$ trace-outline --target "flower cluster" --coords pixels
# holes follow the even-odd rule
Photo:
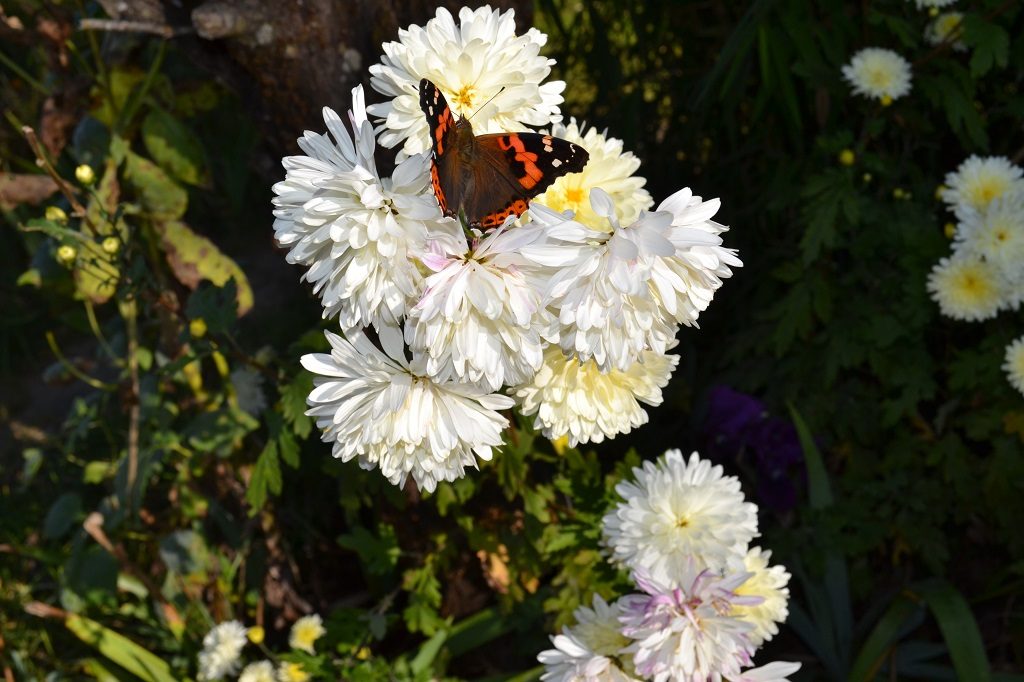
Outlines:
[[[198,655],[198,681],[203,682],[221,680],[237,675],[238,682],[306,682],[313,678],[299,663],[287,660],[263,660],[250,663],[242,667],[242,651],[249,642],[261,648],[270,659],[277,659],[264,645],[264,629],[258,626],[247,628],[236,619],[216,624],[203,639],[203,648]],[[315,654],[314,642],[326,633],[320,615],[313,614],[299,618],[293,623],[289,635],[289,645],[292,650],[304,652],[311,655]]]
[[[985,157],[971,156],[953,172],[948,173],[938,195],[956,217],[951,256],[941,258],[928,277],[927,288],[943,315],[963,321],[981,321],[995,317],[1001,311],[1019,309],[1024,296],[1024,170],[1003,157]],[[1024,363],[1012,343],[1007,349],[1005,369],[1012,384],[1024,393]]]
[[[752,669],[755,650],[773,637],[788,614],[788,573],[783,566],[769,566],[770,553],[749,545],[757,533],[757,506],[745,501],[737,479],[693,453],[687,461],[678,450],[670,450],[656,462],[633,470],[634,480],[620,483],[615,490],[623,499],[603,519],[604,538],[614,562],[630,571],[638,591],[610,604],[596,594],[591,607],[581,606],[574,614],[576,623],[551,639],[554,647],[539,654],[538,660],[546,666],[541,679],[552,682],[634,682],[641,680],[702,682],[714,680],[783,682],[801,665],[778,662]]]
[[[442,7],[428,23],[399,31],[399,40],[385,44],[382,62],[370,67],[371,85],[388,100],[368,107],[361,87],[354,88],[347,126],[336,112],[324,109],[327,134],[308,132],[297,142],[305,154],[284,158],[285,179],[274,186],[275,236],[322,301],[324,318],[335,320],[342,335],[327,332],[330,353],[306,355],[302,365],[316,376],[309,409],[337,457],[380,470],[393,484],[402,485],[410,477],[427,492],[491,458],[509,421],[502,411],[515,407],[550,439],[567,438],[572,445],[609,439],[647,422],[643,405],[657,405],[679,358],[669,354],[681,325],[693,326],[723,282],[741,262],[721,240],[726,228],[713,220],[721,205],[683,188],[654,208],[636,157],[616,139],[574,120],[561,123],[562,81],[545,82],[554,61],[539,55],[547,37],[535,29],[517,36],[513,13],[485,7],[452,15]],[[421,78],[435,83],[458,118],[471,116],[475,134],[526,130],[533,125],[586,149],[590,159],[581,172],[562,176],[529,204],[528,211],[486,234],[442,213],[432,188],[429,126],[418,97]],[[391,177],[378,172],[376,146],[401,147]]]

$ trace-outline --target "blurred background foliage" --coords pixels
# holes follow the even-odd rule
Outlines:
[[[963,1],[965,53],[923,40],[929,13],[904,0],[874,2],[541,0],[516,5],[521,28],[534,24],[548,35],[555,76],[568,82],[564,112],[625,139],[657,200],[682,186],[723,200],[721,219],[745,262],[694,328],[680,332],[680,368],[646,428],[597,447],[557,448],[519,423],[515,442],[479,471],[426,497],[330,458],[303,412],[311,381],[297,364],[301,353],[323,348],[319,306],[272,243],[270,198],[281,148],[252,111],[261,92],[195,58],[198,39],[169,4],[163,31],[83,30],[83,21],[109,20],[99,3],[22,1],[2,6],[0,248],[0,664],[6,679],[182,679],[195,675],[195,656],[210,625],[231,618],[265,627],[270,646],[286,641],[288,623],[311,610],[324,614],[328,635],[303,665],[324,679],[535,679],[535,655],[579,603],[624,589],[623,581],[600,557],[599,520],[629,467],[670,447],[701,450],[737,474],[761,509],[762,544],[795,573],[791,622],[760,656],[805,662],[798,679],[1018,679],[1024,664],[1024,446],[1024,403],[999,370],[1004,346],[1021,332],[1019,314],[972,325],[941,318],[925,290],[926,273],[948,250],[947,213],[934,196],[943,176],[972,153],[1024,158],[1024,8],[1012,0]],[[838,73],[853,52],[868,45],[897,49],[914,64],[913,92],[888,108],[852,96]],[[378,60],[379,42],[362,48],[365,65]],[[84,163],[96,178],[75,176]]]

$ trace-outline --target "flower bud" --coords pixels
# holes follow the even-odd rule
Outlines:
[[[95,182],[95,174],[92,168],[86,164],[81,164],[75,168],[75,178],[82,184],[88,186]]]
[[[252,626],[247,631],[247,636],[250,641],[255,644],[260,644],[264,641],[265,635],[265,631],[263,627],[259,626]]]
[[[189,322],[189,331],[191,336],[198,339],[203,338],[206,334],[208,329],[204,319],[200,318],[195,318]]]
[[[56,255],[58,262],[66,266],[70,266],[77,259],[77,250],[75,247],[68,244],[63,244],[57,250]]]
[[[103,251],[109,255],[114,255],[120,250],[120,241],[115,236],[107,236],[101,243],[101,247]]]
[[[50,221],[58,223],[63,225],[67,223],[68,217],[64,210],[57,206],[48,206],[45,211],[45,218]]]
[[[852,166],[856,160],[856,156],[853,150],[849,149],[843,149],[838,156],[838,160],[841,165],[846,166]]]

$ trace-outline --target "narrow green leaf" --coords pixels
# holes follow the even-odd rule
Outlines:
[[[433,663],[445,642],[449,633],[445,630],[439,630],[420,647],[416,655],[410,663],[410,668],[413,673],[418,675],[426,671]]]
[[[788,407],[803,450],[808,476],[808,481],[810,505],[813,509],[822,509],[831,506],[833,502],[833,498],[828,477],[821,454],[805,422],[793,404],[789,403]]]
[[[486,608],[454,624],[450,630],[447,646],[448,651],[455,657],[478,648],[507,633],[512,627],[510,620],[493,608]]]
[[[944,637],[959,679],[977,682],[988,682],[991,678],[991,671],[983,641],[975,619],[965,599],[954,587],[944,581],[936,580],[918,591],[931,610]]]
[[[73,614],[64,621],[66,627],[83,642],[96,649],[104,656],[139,678],[148,682],[174,682],[174,678],[167,663],[154,654],[122,635],[90,619]]]
[[[142,138],[149,155],[164,169],[180,181],[193,185],[202,185],[205,181],[203,170],[203,151],[195,135],[179,120],[163,109],[153,108],[147,115],[142,124]]]
[[[865,641],[852,665],[848,678],[848,682],[869,682],[873,680],[884,661],[890,654],[900,628],[918,607],[914,602],[904,597],[897,597],[878,621]]]

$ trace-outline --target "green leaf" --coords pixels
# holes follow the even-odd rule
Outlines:
[[[880,668],[891,652],[901,628],[919,606],[905,597],[897,597],[878,621],[865,641],[851,668],[848,678],[848,682],[870,682],[874,680]]]
[[[439,630],[420,647],[416,655],[410,663],[410,668],[413,673],[418,675],[427,671],[434,661],[441,650],[447,638],[448,634],[446,630]]]
[[[969,14],[963,19],[963,41],[974,49],[970,61],[970,72],[972,77],[978,78],[984,75],[995,66],[1004,67],[1008,64],[1010,37],[1006,30],[999,25],[989,22],[979,15]]]
[[[278,457],[277,442],[271,439],[261,453],[252,472],[249,485],[246,491],[246,499],[250,506],[249,513],[252,517],[263,508],[267,498],[268,490],[276,495],[280,494],[282,486],[282,477]]]
[[[197,289],[201,280],[207,280],[220,287],[233,279],[237,285],[238,316],[242,316],[252,308],[254,301],[252,290],[244,273],[234,260],[225,254],[210,240],[197,234],[183,222],[172,220],[161,225],[161,242],[168,262],[177,279],[192,290]]]
[[[144,119],[141,130],[143,141],[149,154],[155,162],[177,179],[190,185],[203,185],[206,181],[203,171],[203,151],[195,134],[176,118],[163,109],[154,107]]]
[[[237,319],[238,304],[237,299],[237,287],[232,279],[224,287],[219,287],[209,282],[202,282],[199,286],[191,295],[186,306],[186,313],[189,319],[203,319],[210,334],[223,334],[229,332]]]
[[[86,644],[98,650],[101,654],[137,677],[148,682],[174,682],[175,678],[171,673],[169,665],[160,658],[122,635],[90,619],[72,614],[67,617],[64,624],[73,634]]]
[[[351,533],[343,535],[338,538],[338,544],[357,553],[361,564],[371,575],[387,575],[393,572],[396,567],[401,553],[394,527],[389,524],[383,523],[378,526],[378,535],[373,535],[369,530],[362,526],[356,526]]]
[[[123,109],[132,92],[140,85],[146,75],[142,70],[134,67],[116,67],[107,72],[107,88],[102,87],[98,84],[93,87],[90,93],[92,101],[99,101],[98,105],[90,111],[91,115],[109,128],[113,127],[119,111]]]
[[[926,585],[918,592],[931,609],[946,642],[958,679],[980,682],[990,682],[991,670],[986,651],[977,623],[966,601],[958,591],[945,581],[937,580]]]
[[[307,398],[313,387],[313,378],[311,373],[302,370],[297,373],[292,381],[281,386],[280,401],[280,409],[283,416],[291,425],[294,432],[301,439],[305,439],[312,430],[312,419],[304,414],[307,407]]]
[[[184,215],[187,208],[188,198],[187,192],[181,187],[164,171],[151,161],[129,150],[126,155],[124,179],[133,189],[146,213],[155,221],[167,221],[177,219]]]
[[[292,468],[298,468],[300,463],[299,454],[299,446],[294,436],[291,432],[282,430],[278,438],[279,453],[282,460]]]
[[[80,496],[73,492],[66,492],[58,497],[51,506],[47,513],[43,522],[43,536],[52,539],[57,539],[65,535],[68,531],[81,517],[82,509],[82,501]]]
[[[181,575],[199,574],[205,571],[210,561],[209,551],[203,536],[193,530],[178,530],[165,537],[160,541],[159,552],[161,558],[169,570]]]
[[[827,472],[820,452],[809,429],[800,414],[792,404],[788,404],[789,411],[798,435],[804,455],[807,470],[810,505],[813,509],[822,509],[831,506],[833,502],[833,498]]]

